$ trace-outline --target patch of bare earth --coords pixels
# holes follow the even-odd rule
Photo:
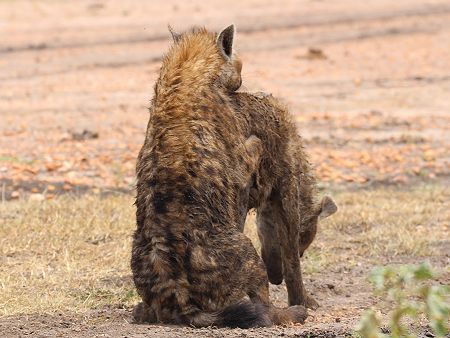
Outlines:
[[[235,7],[222,0],[181,2],[161,1],[96,2],[89,0],[56,2],[46,0],[36,1],[0,1],[0,120],[0,188],[5,200],[35,193],[49,197],[82,187],[117,189],[133,188],[135,157],[143,141],[148,114],[147,108],[162,56],[169,46],[168,21],[179,31],[195,24],[218,30],[233,21],[238,26],[237,47],[243,61],[243,90],[272,92],[288,102],[322,182],[368,186],[380,183],[408,184],[418,180],[434,180],[449,176],[450,76],[450,4],[446,0],[421,1],[417,0],[331,1],[285,0],[241,1]]]

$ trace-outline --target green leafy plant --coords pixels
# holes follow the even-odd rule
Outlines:
[[[448,323],[450,316],[450,306],[449,302],[450,290],[450,286],[446,285],[431,285],[430,281],[437,276],[425,262],[419,265],[409,265],[378,267],[372,271],[369,278],[373,285],[375,294],[382,297],[386,300],[386,306],[390,309],[389,322],[389,326],[386,331],[381,329],[381,322],[374,310],[369,310],[364,313],[355,331],[363,338],[413,338],[415,336],[401,320],[407,317],[414,319],[424,315],[428,319],[429,325],[436,337],[445,337],[449,332]],[[383,332],[389,332],[389,335]]]

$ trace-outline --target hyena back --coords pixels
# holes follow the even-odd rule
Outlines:
[[[259,138],[250,135],[248,121],[233,110],[230,94],[241,85],[241,63],[232,50],[234,27],[230,26],[217,35],[202,29],[194,29],[180,36],[174,35],[175,42],[165,57],[155,87],[145,141],[137,160],[137,228],[134,234],[131,264],[135,286],[143,301],[134,308],[134,316],[137,321],[152,321],[200,326],[220,326],[241,327],[264,326],[289,322],[303,322],[306,316],[306,309],[300,305],[281,310],[272,306],[269,301],[268,280],[264,265],[248,238],[239,229],[244,222],[248,206],[249,192],[253,185],[262,150]],[[251,301],[242,300],[247,295]]]

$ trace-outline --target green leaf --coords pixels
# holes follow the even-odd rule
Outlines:
[[[422,263],[414,268],[413,270],[414,278],[417,280],[425,280],[432,279],[436,276],[435,275],[427,263]]]

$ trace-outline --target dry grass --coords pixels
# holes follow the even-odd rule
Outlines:
[[[313,273],[331,265],[344,265],[348,268],[363,262],[375,264],[380,261],[385,262],[393,260],[397,257],[410,258],[419,257],[428,258],[445,255],[445,251],[450,249],[450,210],[447,205],[450,198],[450,189],[436,185],[423,185],[412,189],[400,190],[393,188],[381,188],[372,190],[352,192],[343,192],[336,195],[337,202],[339,206],[339,212],[323,222],[320,227],[316,240],[308,251],[305,264],[307,272]]]
[[[21,313],[68,311],[80,312],[108,304],[127,307],[138,300],[131,281],[129,265],[131,237],[134,226],[134,212],[132,196],[125,195],[102,198],[93,195],[80,198],[65,196],[55,200],[40,202],[23,201],[7,202],[0,206],[0,316]],[[362,259],[371,259],[375,262],[379,256],[412,255],[420,256],[443,255],[438,248],[448,247],[450,212],[445,205],[450,196],[449,191],[439,186],[425,186],[406,191],[381,188],[377,190],[335,193],[335,197],[340,207],[339,213],[321,224],[318,237],[308,254],[305,264],[306,273],[314,273],[332,264],[350,266],[358,263]],[[258,244],[251,217],[245,232]]]
[[[130,277],[129,260],[132,229],[134,225],[132,201],[131,196],[117,196],[102,199],[96,196],[87,196],[80,198],[64,197],[43,203],[22,201],[5,203],[1,206],[0,235],[1,258],[0,277],[1,283],[0,310],[2,314],[41,312],[60,310],[81,310],[106,304],[115,304],[126,303],[134,299],[135,295]]]

